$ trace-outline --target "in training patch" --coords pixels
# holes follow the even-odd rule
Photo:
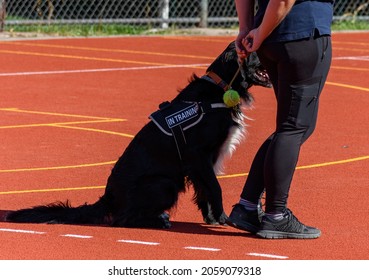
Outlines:
[[[194,104],[189,106],[180,111],[174,113],[166,117],[165,118],[166,122],[169,128],[172,128],[178,125],[185,123],[199,115],[199,107],[196,103]]]
[[[201,106],[196,102],[177,102],[173,104],[169,102],[163,102],[159,107],[160,109],[155,112],[151,114],[149,118],[155,123],[162,132],[169,136],[173,136],[173,127],[181,126],[182,130],[184,131],[200,122],[203,116],[203,111]]]

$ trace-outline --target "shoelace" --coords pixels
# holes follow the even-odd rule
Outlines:
[[[286,223],[284,227],[286,231],[297,232],[303,232],[305,227],[293,214],[291,210],[287,209],[285,215],[284,213],[285,218],[287,215],[288,222]]]

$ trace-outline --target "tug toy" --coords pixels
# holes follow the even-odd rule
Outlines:
[[[229,85],[229,89],[225,91],[224,95],[223,96],[223,101],[228,108],[234,107],[238,105],[241,102],[239,93],[231,88],[233,82],[239,73],[240,72],[241,64],[240,65],[237,71],[233,77]]]

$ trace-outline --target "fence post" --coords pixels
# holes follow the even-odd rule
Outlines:
[[[201,0],[200,7],[200,18],[199,27],[203,28],[207,28],[208,24],[208,0]]]
[[[6,8],[5,4],[6,6],[5,0],[0,0],[0,32],[3,32],[4,31],[5,19],[6,12]]]
[[[161,18],[163,21],[161,25],[161,26],[163,29],[167,29],[168,28],[169,10],[169,0],[161,0],[160,3],[161,7],[160,5],[161,12],[160,10],[161,16]]]

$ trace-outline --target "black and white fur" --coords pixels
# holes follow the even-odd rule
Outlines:
[[[114,166],[108,179],[104,195],[93,204],[86,204],[76,207],[72,207],[69,202],[58,202],[47,205],[12,211],[7,214],[6,221],[28,223],[94,224],[105,224],[118,227],[133,227],[166,228],[170,227],[168,211],[176,205],[179,193],[184,192],[191,184],[195,190],[193,200],[201,212],[205,222],[209,224],[224,224],[226,217],[223,208],[221,187],[215,175],[222,170],[224,159],[230,156],[242,139],[245,133],[244,115],[241,110],[243,106],[250,106],[253,99],[247,89],[254,85],[270,87],[270,81],[254,52],[240,65],[235,50],[234,41],[214,60],[207,70],[209,74],[201,78],[194,75],[187,86],[170,102],[173,106],[180,102],[196,102],[200,104],[223,104],[205,113],[198,124],[184,131],[186,142],[180,160],[174,139],[160,131],[153,121],[149,121],[137,134],[125,150]],[[223,103],[224,85],[229,83],[235,75],[240,66],[240,73],[235,77],[232,88],[238,92],[242,100],[241,104],[231,108],[226,108]],[[210,73],[216,74],[223,82],[219,83],[211,77]]]

